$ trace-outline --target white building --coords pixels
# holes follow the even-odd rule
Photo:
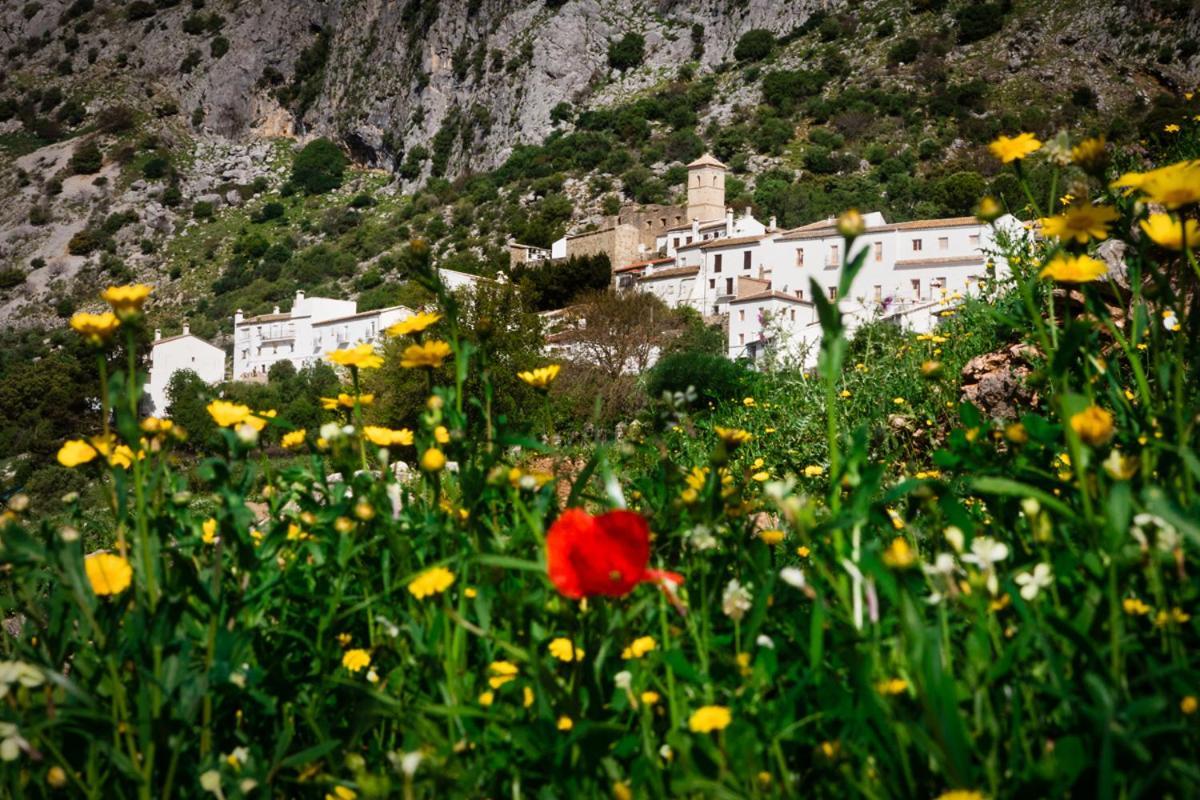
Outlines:
[[[1007,274],[1007,265],[995,251],[995,228],[970,217],[888,223],[878,211],[864,215],[865,232],[854,241],[853,257],[866,250],[866,261],[846,296],[837,297],[845,244],[833,218],[781,232],[755,221],[748,212],[738,221],[728,211],[723,225],[670,230],[661,245],[666,257],[628,265],[615,271],[616,288],[650,291],[672,307],[689,305],[704,315],[728,318],[728,356],[755,360],[769,350],[803,359],[806,366],[812,366],[821,333],[811,295],[813,280],[823,296],[837,301],[851,329],[878,317],[915,330],[929,330],[936,322],[938,312],[979,289],[982,282]],[[997,227],[1017,231],[1022,225],[1009,215],[995,222]]]
[[[226,354],[223,350],[190,333],[189,325],[184,324],[180,335],[163,338],[160,330],[156,329],[150,353],[151,362],[149,380],[145,387],[146,398],[148,402],[148,415],[164,416],[168,405],[167,388],[172,376],[180,370],[191,370],[207,383],[213,384],[224,380]]]
[[[298,291],[290,310],[282,313],[277,305],[272,313],[245,318],[239,308],[234,318],[233,379],[238,380],[264,380],[271,366],[283,360],[291,361],[298,369],[321,358],[327,352],[378,339],[387,327],[413,314],[407,307],[397,306],[359,313],[355,302],[316,297],[306,297],[304,291]]]

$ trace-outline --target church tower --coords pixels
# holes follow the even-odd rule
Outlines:
[[[711,221],[725,218],[725,175],[728,168],[709,153],[688,164],[688,195],[687,216],[688,220]]]

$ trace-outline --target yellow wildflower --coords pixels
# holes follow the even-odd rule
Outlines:
[[[713,430],[721,441],[725,443],[728,448],[732,449],[751,440],[754,436],[747,431],[735,428],[727,428],[720,426],[714,426]]]
[[[688,722],[689,729],[693,732],[700,733],[708,733],[725,729],[730,723],[732,718],[730,710],[723,706],[712,705],[699,708],[690,715]]]
[[[1194,714],[1200,706],[1200,703],[1194,695],[1189,695],[1182,698],[1180,702],[1180,709],[1183,714],[1188,715]]]
[[[917,555],[904,537],[899,536],[894,538],[882,555],[882,559],[885,565],[893,569],[907,569],[914,565],[917,559]]]
[[[1186,240],[1188,248],[1195,248],[1200,246],[1200,226],[1194,218],[1183,221],[1177,220],[1165,213],[1155,213],[1140,222],[1140,226],[1147,236],[1158,245],[1165,248],[1178,251],[1183,248],[1186,230]]]
[[[232,427],[246,421],[247,417],[251,416],[251,411],[248,406],[223,400],[212,400],[205,409],[219,427]]]
[[[657,642],[652,636],[643,636],[636,639],[628,646],[623,649],[621,656],[623,660],[630,660],[639,659],[657,648]]]
[[[448,444],[450,441],[450,435],[447,428],[444,426],[440,425],[435,428],[433,433],[435,441],[439,444]]]
[[[1039,275],[1044,278],[1048,277],[1056,281],[1066,283],[1084,283],[1094,281],[1106,274],[1108,270],[1107,265],[1102,261],[1087,255],[1069,255],[1060,253],[1056,256],[1040,271]]]
[[[169,419],[155,417],[151,416],[142,420],[139,426],[144,433],[153,434],[170,432],[174,427],[174,423]]]
[[[742,402],[745,407],[754,407],[756,404],[755,398],[751,397],[745,397]]]
[[[141,284],[116,287],[112,285],[101,292],[101,298],[110,304],[113,310],[120,319],[125,320],[136,315],[140,312],[145,301],[153,290],[152,286]]]
[[[998,218],[1003,214],[1003,210],[999,203],[992,196],[984,196],[979,202],[975,210],[975,215],[978,220],[982,222],[991,222]]]
[[[896,695],[904,692],[908,689],[909,685],[908,681],[903,678],[897,677],[881,681],[876,686],[877,691],[883,695]]]
[[[215,543],[217,538],[218,523],[216,519],[212,518],[208,518],[202,524],[202,534],[201,538],[204,544],[211,545]]]
[[[488,707],[492,705],[494,701],[494,692],[489,690],[483,692],[478,696],[477,701],[481,706]]]
[[[556,724],[556,728],[560,731],[570,731],[573,727],[573,721],[569,716],[563,715],[558,718]]]
[[[85,572],[94,593],[99,596],[119,594],[129,587],[132,580],[132,568],[127,559],[119,555],[102,552],[87,555],[84,562]]]
[[[438,566],[428,569],[421,573],[408,584],[408,590],[415,598],[420,599],[444,592],[455,582],[455,574],[444,567]]]
[[[584,655],[584,651],[576,646],[570,639],[563,637],[559,637],[554,639],[549,643],[548,648],[549,653],[555,658],[564,662],[581,661]]]
[[[989,148],[993,155],[1004,163],[1008,163],[1025,158],[1040,148],[1043,144],[1031,133],[1022,133],[1014,137],[1002,135],[990,144]]]
[[[1178,133],[1180,130],[1180,126],[1175,123],[1168,123],[1163,128],[1164,132],[1169,133]]]
[[[537,368],[533,370],[518,372],[517,377],[532,387],[544,389],[557,377],[562,367],[557,364],[554,364],[543,367]]]
[[[796,548],[796,553],[799,557],[803,558],[807,558],[810,554],[810,548],[802,545]]]
[[[980,792],[972,790],[957,789],[944,792],[938,796],[935,800],[985,800],[985,796]]]
[[[1072,159],[1074,163],[1086,170],[1094,170],[1098,167],[1103,165],[1106,157],[1106,141],[1104,136],[1100,136],[1086,139],[1073,146],[1071,150]]]
[[[113,312],[106,312],[99,314],[81,312],[73,315],[70,321],[71,328],[81,335],[87,343],[93,346],[99,346],[110,339],[121,323]]]
[[[649,706],[657,704],[661,700],[659,693],[651,690],[641,692],[640,699],[643,704]]]
[[[519,671],[516,665],[507,661],[495,661],[490,664],[488,668],[489,677],[488,682],[492,689],[497,689],[506,683],[515,679]]]
[[[817,465],[809,465],[804,468],[804,473],[805,477],[817,477],[823,475],[825,470],[824,470],[823,466]]]
[[[369,651],[359,648],[347,650],[344,654],[341,661],[343,667],[354,674],[371,664],[371,657]]]
[[[1145,616],[1151,611],[1151,607],[1137,597],[1127,597],[1122,602],[1123,610],[1128,614],[1132,616]]]
[[[843,237],[852,238],[861,235],[866,229],[865,221],[857,209],[851,209],[842,213],[837,220],[837,230]]]
[[[69,440],[62,445],[57,454],[57,461],[65,467],[72,468],[89,462],[97,457],[98,451],[84,440]]]
[[[1041,219],[1042,231],[1044,235],[1066,241],[1073,240],[1081,244],[1087,243],[1090,239],[1105,240],[1108,236],[1108,226],[1119,217],[1118,211],[1110,206],[1093,206],[1089,200],[1072,206],[1059,215]]]
[[[1138,188],[1152,202],[1159,203],[1171,210],[1200,201],[1200,160],[1182,162],[1155,170],[1145,175]]]
[[[446,458],[443,452],[437,448],[428,448],[422,455],[420,461],[420,466],[422,470],[429,472],[437,472],[443,469],[446,463]]]
[[[443,341],[437,340],[429,340],[419,344],[414,344],[407,347],[402,354],[401,366],[405,368],[417,368],[424,367],[437,369],[441,367],[444,361],[451,353],[450,345]]]
[[[785,537],[785,532],[778,529],[769,529],[761,532],[759,536],[762,541],[769,546],[773,546],[782,542]]]
[[[411,445],[413,441],[413,434],[411,430],[407,429],[393,430],[385,427],[375,426],[364,426],[363,431],[364,436],[373,443],[381,447],[396,445]]]
[[[301,429],[289,432],[284,435],[281,440],[281,444],[284,448],[289,449],[295,448],[303,445],[306,438],[306,429]]]
[[[421,332],[436,323],[442,318],[441,314],[426,312],[420,312],[388,327],[385,332],[390,336],[400,336]]]
[[[1113,416],[1110,412],[1097,406],[1090,406],[1083,411],[1073,415],[1070,419],[1070,424],[1072,428],[1084,442],[1092,446],[1101,446],[1111,440],[1114,432]]]
[[[374,345],[367,341],[351,348],[331,351],[326,354],[326,359],[337,365],[365,369],[379,368],[383,363],[383,358],[375,350]]]
[[[535,697],[533,690],[528,685],[523,688],[523,707],[528,708],[533,704]]]
[[[334,787],[333,792],[325,794],[325,800],[356,800],[357,796],[356,792],[348,787],[338,785]]]

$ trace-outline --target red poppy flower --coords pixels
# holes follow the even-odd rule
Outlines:
[[[682,583],[682,576],[647,569],[649,558],[649,528],[645,519],[637,513],[621,510],[611,511],[594,517],[581,509],[573,508],[564,512],[551,527],[547,537],[547,562],[549,578],[563,595],[575,599],[598,595],[616,597],[625,596],[639,583],[648,581]]]

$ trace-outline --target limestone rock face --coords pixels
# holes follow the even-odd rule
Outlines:
[[[663,81],[694,56],[693,25],[703,41],[702,69],[729,59],[740,35],[753,27],[786,34],[818,8],[840,5],[823,0],[750,0],[744,3],[661,0],[650,4],[623,0],[572,0],[555,7],[541,0],[209,0],[198,12],[188,2],[161,9],[147,19],[128,21],[119,4],[106,15],[90,11],[71,64],[78,76],[122,90],[132,99],[152,99],[157,107],[173,106],[195,133],[237,138],[247,135],[305,138],[320,135],[338,140],[363,164],[390,169],[416,146],[432,151],[439,131],[456,145],[442,169],[449,175],[492,168],[503,162],[517,143],[540,141],[552,125],[551,110],[561,102],[613,101]],[[46,33],[55,36],[71,0],[43,0],[40,11],[27,19],[21,3],[0,3],[0,51]],[[645,38],[645,66],[624,76],[610,71],[607,59],[609,40],[637,32]],[[53,75],[62,48],[46,47],[31,59],[33,65]],[[216,57],[213,42],[219,36],[228,42],[228,50]],[[192,33],[213,14],[222,21]],[[93,64],[84,55],[93,47],[97,52]]]

